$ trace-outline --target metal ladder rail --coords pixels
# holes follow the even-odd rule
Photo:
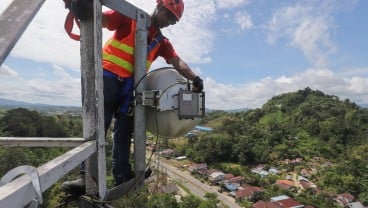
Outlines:
[[[102,70],[101,61],[102,30],[101,27],[101,4],[98,0],[94,0],[94,19],[91,21],[82,22],[81,33],[83,37],[81,41],[82,75],[83,127],[83,138],[92,139],[98,141],[94,144],[97,148],[90,154],[94,154],[87,159],[87,192],[92,193],[96,193],[97,187],[100,198],[103,198],[106,193],[106,180],[105,147],[102,108],[103,110],[102,77],[102,73],[98,73]],[[109,0],[101,0],[105,5],[137,21],[136,52],[135,81],[139,80],[145,72],[147,28],[150,24],[149,15],[125,1],[123,3]],[[143,155],[135,154],[135,165],[137,174],[140,175],[144,174],[145,164],[145,134],[144,109],[139,100],[135,111],[135,140],[135,152],[143,153]],[[9,44],[4,45],[5,47],[0,50],[1,59],[0,64],[2,64],[8,54],[44,1],[45,0],[38,0],[39,3],[23,21],[10,33],[13,38],[8,40]],[[12,24],[5,18],[6,14],[0,17],[0,25],[8,26]],[[18,181],[18,179],[2,187],[0,193],[9,193],[8,186]],[[22,187],[17,188],[13,187],[11,193],[21,194]],[[138,96],[144,89],[144,81],[137,89]],[[139,186],[143,185],[143,177],[137,177],[141,180],[136,182]],[[14,0],[13,4],[21,4],[22,0]],[[0,202],[5,204],[9,202],[3,198]],[[16,200],[18,197],[10,197],[10,201]],[[73,163],[73,168],[79,164]],[[65,166],[65,164],[58,164],[57,166]],[[59,157],[66,157],[67,153]],[[97,184],[93,179],[98,179]],[[88,98],[92,102],[86,102]],[[29,180],[27,184],[32,184]],[[40,177],[44,176],[40,173]],[[41,190],[45,191],[49,186],[45,189]],[[20,179],[24,180],[22,176]]]
[[[146,72],[146,57],[148,28],[150,24],[150,15],[149,15],[133,5],[125,1],[101,0],[94,0],[94,17],[92,21],[81,21],[81,53],[82,75],[95,77],[96,82],[85,85],[82,79],[82,95],[84,90],[88,90],[96,92],[96,100],[83,101],[83,108],[87,110],[92,109],[90,105],[85,108],[85,104],[95,103],[93,107],[95,111],[96,119],[89,122],[97,122],[98,125],[91,125],[99,127],[98,131],[93,131],[97,128],[92,128],[90,133],[84,131],[83,137],[86,138],[96,137],[97,145],[97,153],[87,160],[86,185],[86,190],[88,194],[94,194],[98,192],[101,199],[107,198],[106,183],[105,144],[103,116],[102,61],[102,25],[101,21],[102,11],[102,4],[127,16],[137,21],[135,48],[135,67],[134,80],[136,84]],[[136,88],[135,95],[136,95],[134,113],[134,164],[136,176],[136,180],[134,184],[141,186],[145,185],[144,184],[145,159],[145,135],[146,131],[145,122],[145,110],[140,99],[141,95],[145,88],[145,80]],[[123,193],[119,194],[114,193],[115,197],[123,196]],[[83,127],[89,125],[88,123],[83,123]],[[86,71],[92,68],[95,70]],[[94,182],[97,178],[97,183]]]
[[[62,155],[37,168],[38,176],[39,174],[40,188],[41,192],[45,191],[49,188],[55,183],[62,177],[86,159],[96,151],[96,145],[95,141],[90,141],[84,143]],[[28,176],[24,175],[0,187],[0,207],[6,208],[10,207],[15,208],[22,208],[26,206],[33,200],[38,197],[35,189],[32,184],[32,179]]]
[[[58,138],[42,137],[36,138],[38,137],[0,137],[0,146],[17,147],[21,147],[19,146],[26,147],[75,147],[87,141],[89,141],[83,138]]]

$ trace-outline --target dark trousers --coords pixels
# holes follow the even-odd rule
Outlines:
[[[133,92],[133,78],[127,78],[119,79],[115,76],[106,76],[104,72],[103,80],[104,86],[104,116],[105,138],[113,118],[115,118],[113,133],[112,163],[112,172],[116,182],[120,182],[127,178],[131,172],[132,169],[129,161],[131,142],[134,126],[134,118],[132,114]],[[81,163],[81,174],[84,175],[85,169],[85,164]]]
[[[104,76],[104,105],[105,127],[105,133],[110,126],[113,117],[115,117],[115,121],[113,131],[112,165],[112,172],[115,180],[121,180],[127,177],[131,171],[131,165],[129,161],[131,141],[134,125],[134,118],[132,114],[133,90],[133,78],[123,79],[119,79],[112,77]]]

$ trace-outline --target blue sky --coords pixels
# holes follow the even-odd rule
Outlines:
[[[307,87],[316,90],[361,104],[368,104],[368,12],[368,1],[360,0],[343,1],[339,0],[285,0],[281,1],[259,0],[185,0],[185,9],[183,17],[179,23],[162,31],[170,39],[179,54],[204,80],[206,95],[206,108],[218,109],[258,108],[274,96],[283,93],[296,91]],[[79,43],[68,38],[63,28],[63,23],[66,13],[62,1],[45,1],[45,3],[11,53],[0,68],[0,98],[4,98],[29,102],[62,105],[81,105]],[[152,13],[156,0],[129,0],[135,5],[143,9],[148,13]],[[167,65],[161,58],[153,64],[152,69]],[[12,0],[2,0],[1,13]],[[112,34],[104,31],[104,41]]]

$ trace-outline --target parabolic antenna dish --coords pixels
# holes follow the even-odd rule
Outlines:
[[[180,90],[188,90],[188,84],[185,78],[178,73],[175,69],[171,68],[162,68],[151,72],[146,78],[146,90],[158,90],[162,93],[159,96],[157,108],[150,107],[146,108],[146,125],[148,130],[152,133],[161,137],[169,138],[173,138],[181,136],[189,132],[197,125],[199,121],[199,117],[185,118],[179,118],[178,105],[178,94]]]

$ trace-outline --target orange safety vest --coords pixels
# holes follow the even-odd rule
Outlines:
[[[121,77],[131,77],[133,73],[134,69],[134,54],[135,38],[136,22],[132,21],[130,33],[129,35],[121,40],[116,39],[113,37],[108,40],[105,45],[103,49],[103,68]],[[153,41],[153,47],[148,47],[147,52],[147,57],[146,70],[148,71],[150,67],[156,56],[155,55],[159,47],[159,42],[164,38],[159,30],[158,32],[159,38],[158,41],[156,37]]]

